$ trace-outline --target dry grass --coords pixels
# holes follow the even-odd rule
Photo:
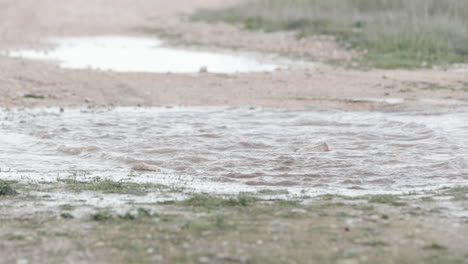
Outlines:
[[[272,31],[293,30],[297,31],[299,37],[321,34],[334,35],[343,45],[364,51],[363,63],[383,68],[403,68],[425,67],[433,65],[468,61],[468,5],[468,1],[462,0],[358,0],[259,0],[230,8],[219,10],[200,10],[193,18],[215,22],[221,21],[243,25],[246,29]]]

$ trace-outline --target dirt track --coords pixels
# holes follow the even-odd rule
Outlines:
[[[412,99],[430,98],[435,99],[456,99],[467,100],[468,93],[463,91],[468,73],[449,70],[419,70],[415,71],[399,70],[388,71],[380,70],[364,71],[325,66],[297,68],[265,74],[242,74],[230,76],[213,74],[189,75],[99,72],[87,70],[63,70],[52,64],[0,57],[0,106],[27,106],[44,105],[48,106],[91,105],[248,105],[304,107],[323,105],[348,108],[371,109],[377,106],[347,101],[349,99],[398,97]],[[184,44],[199,38],[197,42],[210,47],[232,47],[247,50],[288,53],[306,53],[320,60],[331,58],[345,58],[351,56],[349,52],[341,50],[330,40],[320,38],[298,41],[291,34],[281,33],[272,34],[245,32],[228,25],[211,25],[185,22],[179,16],[201,8],[214,8],[238,2],[242,0],[149,1],[101,0],[91,2],[74,0],[58,1],[46,0],[24,1],[0,0],[0,16],[2,20],[0,30],[0,47],[36,46],[43,37],[90,35],[143,34],[141,28],[150,28],[160,32],[167,29],[176,34]],[[44,100],[23,98],[28,92],[44,96]]]

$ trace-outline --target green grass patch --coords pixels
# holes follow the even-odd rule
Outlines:
[[[267,195],[274,195],[289,194],[289,191],[286,189],[280,189],[276,190],[268,189],[263,189],[265,190],[260,190],[257,192],[258,194]]]
[[[446,250],[448,249],[444,246],[436,243],[433,243],[424,247],[423,248],[423,249],[428,250]]]
[[[26,94],[22,97],[26,98],[35,99],[44,99],[46,98],[42,95],[32,94]]]
[[[406,205],[406,203],[401,201],[401,200],[398,196],[394,195],[373,195],[375,196],[371,196],[368,200],[370,203],[374,203],[389,204],[396,206],[402,206]]]
[[[212,209],[222,207],[231,207],[235,206],[242,207],[246,207],[258,200],[254,197],[250,196],[241,194],[235,197],[226,198],[217,196],[213,196],[206,194],[195,194],[187,200],[182,201],[178,203],[180,205],[196,207],[203,207],[208,209]]]
[[[8,183],[6,182],[0,182],[0,196],[15,195],[17,194],[16,190]]]
[[[62,204],[64,205],[60,205],[59,208],[62,210],[67,211],[71,211],[75,209],[76,208],[72,205],[68,204]]]
[[[364,52],[362,64],[375,67],[386,68],[407,68],[428,67],[435,64],[468,62],[468,1],[462,0],[390,0],[288,0],[258,0],[248,2],[232,7],[219,10],[201,10],[192,16],[196,20],[202,20],[210,22],[216,22],[220,21],[242,25],[245,29],[271,31],[296,31],[298,37],[314,35],[333,35],[343,46],[356,49]]]
[[[149,191],[157,189],[165,188],[167,187],[162,185],[146,184],[142,184],[127,182],[117,182],[109,180],[100,180],[89,182],[82,181],[78,181],[73,179],[61,179],[60,181],[64,183],[73,191],[79,192],[84,191],[95,191],[107,193],[127,194],[142,195],[146,195]]]
[[[105,221],[109,221],[114,219],[114,217],[110,212],[106,211],[100,211],[102,212],[98,212],[91,215],[91,219],[94,221],[98,221],[100,222]]]
[[[74,217],[72,214],[68,213],[62,213],[60,214],[61,218],[66,219],[73,219]]]

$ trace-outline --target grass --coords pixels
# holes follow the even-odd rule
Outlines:
[[[60,216],[64,219],[73,219],[74,217],[72,214],[68,213],[61,213]]]
[[[68,185],[66,186],[74,191],[78,192],[85,191],[97,191],[107,193],[125,194],[144,195],[150,191],[156,189],[166,188],[166,186],[160,185],[146,184],[142,184],[126,182],[117,182],[109,180],[98,180],[93,182],[89,182],[79,181],[72,179],[61,179],[60,181]]]
[[[102,211],[91,215],[91,219],[95,221],[101,222],[104,221],[109,221],[114,219],[114,216],[108,211]]]
[[[402,206],[407,204],[403,202],[402,202],[398,196],[394,195],[373,195],[375,196],[371,196],[369,200],[370,203],[375,203],[388,204],[396,206]]]
[[[447,250],[447,248],[446,247],[436,243],[433,243],[424,247],[423,248],[423,249],[428,250]]]
[[[359,50],[363,53],[362,64],[382,68],[408,68],[427,67],[437,64],[468,62],[468,1],[462,0],[346,0],[256,0],[232,7],[219,10],[201,10],[194,15],[193,19],[214,22],[221,21],[238,24],[249,30],[282,31],[296,31],[298,37],[317,35],[333,35],[343,46]]]
[[[235,206],[244,207],[248,206],[257,200],[255,197],[249,196],[241,194],[236,197],[227,198],[215,196],[204,194],[195,194],[188,199],[179,203],[179,205],[197,207],[202,207],[208,209],[212,209],[222,207],[233,207]]]
[[[17,194],[16,190],[8,183],[6,182],[0,182],[0,196],[14,195]]]
[[[450,188],[442,193],[443,195],[447,195],[452,196],[452,200],[455,201],[463,201],[468,200],[468,187],[456,187],[454,188]]]
[[[45,99],[45,97],[41,95],[33,94],[26,94],[22,97],[26,98],[35,99]]]
[[[3,242],[2,255],[6,263],[15,262],[19,257],[27,259],[32,263],[57,263],[82,261],[104,263],[296,263],[344,263],[350,261],[381,264],[383,259],[389,263],[463,263],[466,252],[463,247],[455,246],[464,238],[463,233],[453,237],[453,232],[459,228],[452,223],[461,223],[455,219],[445,219],[446,229],[434,228],[440,224],[438,214],[415,215],[399,207],[390,209],[383,204],[400,201],[397,196],[376,196],[374,204],[367,204],[373,196],[351,197],[328,195],[307,201],[262,199],[261,194],[255,199],[250,193],[236,196],[221,196],[205,194],[193,194],[188,199],[170,204],[144,204],[145,208],[133,203],[127,212],[121,215],[118,209],[110,208],[97,209],[92,214],[74,217],[69,212],[80,205],[58,204],[60,218],[46,214],[32,214],[24,218],[6,214],[0,219],[4,233],[0,232],[0,238]],[[30,252],[40,252],[39,256],[30,258]],[[426,261],[436,255],[437,259],[430,262]],[[28,234],[22,238],[17,234]],[[462,188],[453,192],[463,192]]]

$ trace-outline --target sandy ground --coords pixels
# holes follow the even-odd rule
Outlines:
[[[451,99],[468,100],[468,94],[465,90],[468,72],[452,70],[355,70],[318,64],[299,66],[292,65],[291,69],[268,73],[240,74],[229,76],[209,73],[196,75],[97,72],[88,70],[63,70],[52,64],[0,57],[0,106],[31,106],[44,105],[49,106],[94,105],[140,105],[147,106],[170,105],[246,105],[304,107],[328,105],[341,108],[374,109],[376,105],[348,100],[359,98],[386,98],[395,97],[413,99]],[[214,8],[235,3],[241,0],[149,1],[102,0],[87,2],[77,0],[57,1],[47,0],[18,2],[9,0],[0,0],[0,47],[36,46],[41,38],[55,36],[159,34],[169,38],[169,42],[188,45],[200,44],[207,48],[232,48],[250,51],[274,52],[288,55],[306,54],[303,58],[321,61],[332,59],[348,59],[356,54],[340,49],[330,38],[322,37],[298,40],[288,33],[258,33],[242,31],[232,26],[188,22],[183,15],[199,8]],[[44,100],[24,98],[25,93],[45,96]]]

